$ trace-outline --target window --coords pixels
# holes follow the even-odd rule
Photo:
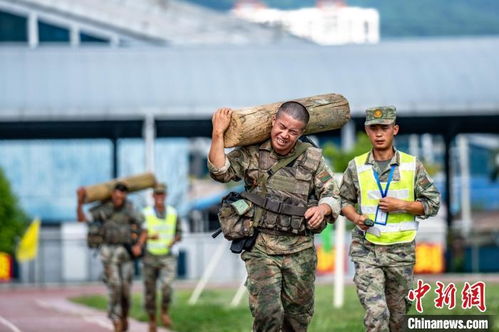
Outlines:
[[[27,18],[22,16],[9,13],[4,11],[0,11],[0,42],[28,42],[27,22]]]
[[[39,38],[40,43],[47,42],[65,42],[69,43],[70,39],[70,34],[69,29],[55,25],[43,22],[41,20],[38,22]]]
[[[108,43],[110,42],[109,39],[104,38],[82,32],[80,34],[80,42],[83,43]]]

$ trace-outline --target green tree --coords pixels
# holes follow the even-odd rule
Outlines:
[[[354,146],[351,150],[347,151],[343,151],[338,147],[332,143],[326,143],[323,147],[323,153],[326,158],[330,161],[334,172],[339,172],[343,173],[346,169],[350,160],[357,156],[369,151],[371,148],[371,144],[366,134],[360,131],[357,135],[356,141]]]
[[[16,243],[16,239],[20,237],[26,228],[28,219],[27,215],[22,210],[19,206],[17,198],[12,192],[9,182],[1,168],[0,171],[0,252],[5,252],[9,254],[14,254]]]
[[[326,158],[330,161],[333,168],[334,172],[339,172],[343,173],[346,169],[349,161],[358,156],[362,154],[371,150],[372,146],[366,134],[362,132],[358,132],[356,142],[352,150],[347,151],[343,151],[338,147],[332,143],[326,143],[323,148],[323,153]],[[441,171],[441,166],[435,163],[423,162],[424,167],[431,176],[435,175]]]

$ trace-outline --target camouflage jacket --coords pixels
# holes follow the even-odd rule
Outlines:
[[[417,217],[424,219],[437,214],[440,206],[440,193],[434,184],[432,179],[428,174],[420,160],[416,160],[415,189],[415,199],[423,204],[424,210],[424,215]],[[341,204],[342,208],[348,205],[357,206],[357,212],[360,213],[360,206],[359,202],[360,192],[356,168],[354,160],[351,160],[343,176],[343,180],[340,188]],[[391,168],[387,167],[382,173],[375,161],[371,150],[365,163],[373,165],[374,170],[380,174],[380,181],[386,182]],[[396,149],[395,153],[388,165],[400,165],[400,155]],[[398,167],[396,167],[393,176],[393,181],[400,181],[400,173]]]
[[[269,169],[280,159],[288,157],[294,151],[292,150],[287,156],[282,156],[275,153],[271,146],[271,141],[268,140],[261,144],[253,145],[237,148],[230,152],[226,157],[225,165],[219,169],[215,168],[208,160],[208,167],[212,178],[220,182],[238,181],[243,180],[247,189],[252,187],[257,183],[259,166],[263,166],[264,169]],[[322,157],[314,173],[307,177],[302,177],[310,179],[308,184],[310,194],[316,197],[319,204],[328,204],[331,208],[333,214],[326,219],[331,222],[336,219],[339,213],[339,191],[331,172],[325,161]],[[313,246],[313,235],[276,235],[260,233],[255,244],[259,249],[269,254],[286,254],[298,252],[304,250]],[[292,167],[297,163],[302,162],[307,156],[307,151],[297,158]],[[261,155],[265,156],[265,160],[260,160]],[[294,195],[290,192],[284,194]],[[267,153],[259,153],[262,151]]]
[[[128,244],[132,243],[132,233],[138,234],[142,230],[143,218],[133,207],[132,203],[130,201],[126,201],[122,207],[116,209],[111,201],[106,201],[90,209],[90,213],[93,221],[98,221],[102,223],[103,235],[105,244]]]

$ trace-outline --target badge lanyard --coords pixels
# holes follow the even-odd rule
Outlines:
[[[382,198],[386,197],[388,193],[389,187],[391,183],[396,165],[391,165],[390,174],[389,172],[387,183],[385,189],[383,190],[379,177],[379,175],[373,168],[373,173],[380,192]],[[388,216],[388,213],[381,211],[378,204],[376,211],[375,218],[375,223],[377,224],[386,225]]]

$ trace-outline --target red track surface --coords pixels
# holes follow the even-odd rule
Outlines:
[[[107,332],[112,331],[111,322],[107,317],[106,313],[68,302],[67,298],[84,294],[107,294],[104,286],[91,285],[89,286],[75,286],[59,287],[29,288],[25,287],[19,288],[0,288],[0,332]],[[131,320],[129,332],[147,331],[147,324]]]

